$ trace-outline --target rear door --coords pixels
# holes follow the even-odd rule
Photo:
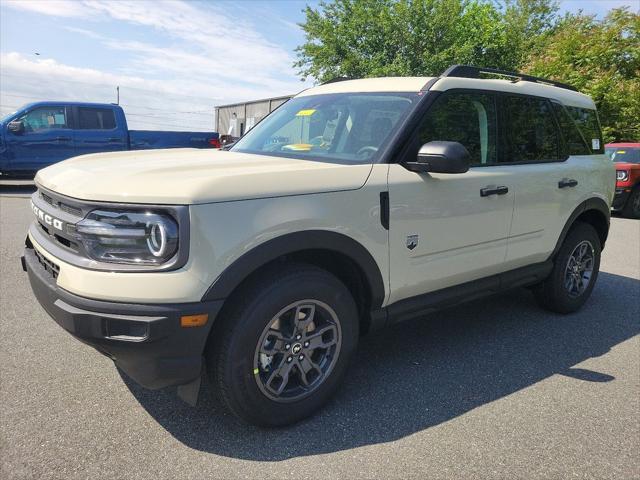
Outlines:
[[[565,141],[560,133],[558,121],[563,119],[554,112],[554,105],[549,99],[532,96],[504,94],[500,98],[505,145],[500,160],[504,170],[510,174],[510,184],[515,195],[515,204],[505,265],[508,270],[547,260],[554,248],[566,221],[582,199],[581,192],[588,182],[581,158],[569,155],[567,148],[578,148],[577,143],[584,143],[578,138],[569,138]]]
[[[73,133],[70,127],[68,108],[63,105],[47,105],[33,108],[15,120],[21,120],[25,128],[20,132],[6,131],[5,137],[9,169],[15,171],[35,171],[62,160],[74,156],[75,152],[73,141]]]
[[[508,236],[515,197],[511,189],[511,172],[498,165],[498,112],[495,93],[451,90],[440,95],[425,115],[404,154],[406,159],[414,159],[421,145],[431,141],[456,141],[465,146],[471,155],[472,166],[468,172],[461,174],[416,173],[407,170],[399,164],[390,164],[389,175],[390,227],[390,273],[391,295],[389,303],[492,275],[503,271]]]
[[[81,106],[76,108],[76,116],[77,120],[76,124],[75,137],[77,155],[93,153],[125,150],[127,145],[127,133],[123,127],[117,125],[115,113],[113,109],[106,107],[83,107]]]

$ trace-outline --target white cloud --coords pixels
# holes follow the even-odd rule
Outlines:
[[[62,27],[67,30],[98,41],[103,48],[126,52],[126,59],[114,72],[61,63],[52,58],[32,59],[15,52],[3,52],[1,59],[3,77],[0,102],[4,113],[20,96],[42,99],[113,101],[115,86],[120,84],[122,103],[137,106],[125,109],[134,128],[159,128],[150,122],[158,123],[163,116],[170,129],[181,123],[188,129],[203,124],[212,129],[212,118],[204,114],[178,114],[182,111],[210,112],[216,104],[294,93],[308,86],[296,79],[292,66],[293,54],[265,38],[249,23],[240,19],[229,18],[219,9],[202,8],[203,4],[178,1],[147,2],[143,1],[128,1],[108,2],[99,0],[69,1],[45,1],[34,0],[26,2],[5,1],[2,6],[52,16],[91,20],[89,25]],[[110,38],[92,29],[96,22],[119,22],[155,30],[163,35],[163,45],[122,38]]]

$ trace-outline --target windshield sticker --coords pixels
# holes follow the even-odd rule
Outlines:
[[[600,140],[598,139],[592,139],[592,149],[595,150],[599,150],[600,148]]]
[[[619,150],[614,153],[618,154],[626,154],[626,151],[624,150]]]
[[[295,115],[298,116],[309,116],[313,115],[316,111],[315,109],[304,109],[306,110],[301,110]]]

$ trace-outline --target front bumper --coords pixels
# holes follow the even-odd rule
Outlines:
[[[74,295],[56,285],[56,265],[42,256],[28,242],[22,260],[23,268],[27,272],[33,292],[45,311],[64,329],[78,339],[113,359],[116,365],[135,381],[146,388],[155,389],[173,385],[184,385],[199,379],[203,368],[203,352],[214,320],[222,305],[222,301],[175,304],[130,304],[93,300]],[[209,318],[205,326],[184,328],[180,326],[180,316],[193,315],[207,313]]]
[[[632,187],[618,187],[615,191],[614,199],[612,205],[612,210],[618,211],[623,209],[632,190]]]

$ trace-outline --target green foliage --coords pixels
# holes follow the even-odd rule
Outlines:
[[[605,141],[640,140],[640,16],[625,9],[614,9],[601,22],[592,16],[582,15],[567,15],[531,55],[525,69],[532,74],[569,83],[592,97],[597,104],[605,138]]]
[[[639,73],[640,51],[640,16],[625,9],[613,10],[603,21],[582,14],[557,17],[558,6],[556,0],[336,0],[331,3],[321,2],[318,8],[306,7],[306,21],[301,25],[306,35],[306,42],[297,49],[298,60],[295,64],[302,76],[324,81],[341,76],[356,78],[384,76],[436,76],[453,64],[466,64],[520,71],[569,83],[593,97],[599,109],[605,140],[640,140],[640,84]]]
[[[507,69],[514,69],[521,65],[533,41],[553,24],[557,7],[553,0],[507,0],[501,3],[484,0],[337,0],[331,3],[322,2],[318,9],[306,7],[306,21],[302,26],[306,34],[306,42],[297,49],[298,57],[296,64],[302,76],[324,81],[340,76],[355,77],[378,76],[436,75],[455,63]]]

